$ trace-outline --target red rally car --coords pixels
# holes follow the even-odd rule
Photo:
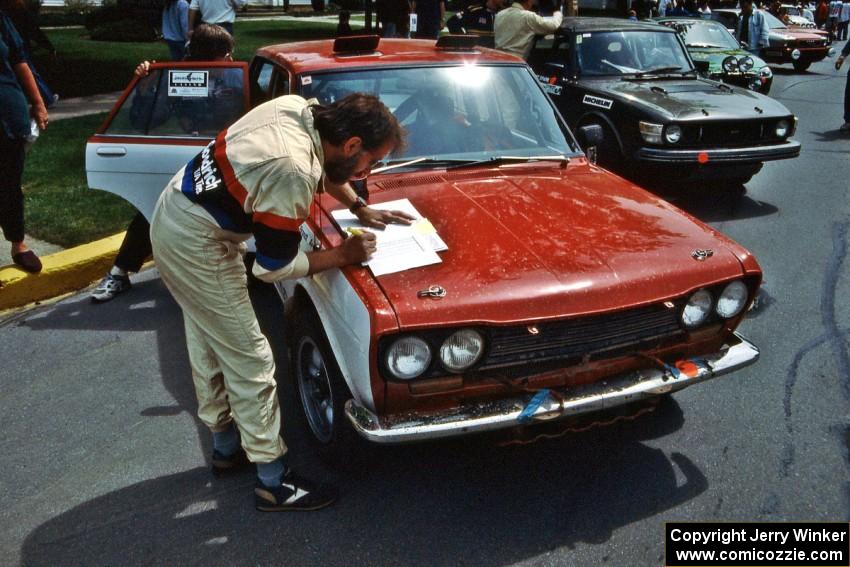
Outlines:
[[[352,266],[278,284],[288,318],[292,373],[314,441],[334,451],[359,436],[378,443],[405,442],[520,426],[592,412],[666,394],[743,368],[758,359],[758,349],[735,331],[760,287],[761,269],[746,249],[666,202],[593,164],[586,156],[524,60],[449,38],[439,42],[353,38],[270,46],[258,50],[251,64],[156,63],[145,89],[135,78],[102,128],[88,141],[87,166],[90,186],[122,195],[148,216],[166,180],[241,112],[283,94],[296,94],[328,103],[353,92],[374,92],[394,112],[409,134],[407,153],[388,159],[383,172],[370,176],[366,189],[371,204],[407,198],[432,224],[447,246],[437,264],[379,276],[362,266]],[[305,250],[338,246],[345,236],[331,213],[342,205],[320,191],[301,230]],[[598,134],[591,126],[576,133],[591,145]]]

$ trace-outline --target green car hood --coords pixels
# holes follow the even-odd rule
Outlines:
[[[727,57],[731,55],[737,58],[748,56],[752,58],[754,62],[752,73],[758,73],[759,70],[767,65],[765,61],[758,57],[742,49],[702,48],[695,48],[689,47],[688,51],[694,61],[709,61],[709,74],[722,73],[722,61]]]

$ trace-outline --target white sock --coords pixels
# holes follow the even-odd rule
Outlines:
[[[126,277],[128,274],[128,272],[114,265],[110,271],[110,275],[122,277]]]

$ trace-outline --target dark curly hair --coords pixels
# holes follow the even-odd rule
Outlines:
[[[404,131],[393,114],[376,96],[362,93],[355,93],[326,106],[315,105],[311,107],[315,126],[322,139],[337,147],[355,135],[361,139],[365,150],[372,151],[390,142],[394,149],[393,153],[401,153],[405,147]]]

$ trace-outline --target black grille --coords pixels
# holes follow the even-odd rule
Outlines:
[[[682,333],[678,318],[679,308],[659,305],[617,313],[555,322],[541,323],[533,326],[505,327],[492,327],[488,329],[490,344],[488,353],[481,365],[481,369],[512,365],[522,362],[542,362],[548,360],[582,357],[588,355],[594,358],[604,358],[606,354],[612,356],[634,347],[646,348],[649,343],[658,343]]]
[[[682,146],[690,146],[710,148],[715,147],[722,147],[726,148],[776,143],[775,130],[776,120],[741,120],[732,122],[717,122],[701,124],[689,124],[684,127]]]
[[[794,41],[790,42],[792,47],[808,48],[817,47],[826,47],[826,40],[820,39],[799,39]]]

